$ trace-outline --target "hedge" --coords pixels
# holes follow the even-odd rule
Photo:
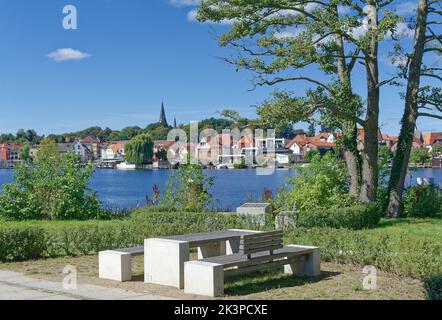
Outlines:
[[[147,213],[141,210],[127,220],[70,222],[57,221],[53,222],[42,222],[32,221],[0,224],[0,262],[59,256],[72,256],[90,254],[95,254],[102,250],[132,246],[143,245],[144,239],[152,237],[211,231],[232,228],[248,228],[257,229],[245,220],[230,214],[206,213]]]
[[[404,232],[389,234],[385,234],[377,232],[357,231],[345,229],[317,228],[309,229],[299,228],[285,233],[285,242],[317,246],[321,247],[321,257],[324,261],[328,261],[342,264],[346,263],[364,266],[367,265],[372,265],[382,270],[396,274],[410,276],[416,278],[423,278],[442,274],[442,243],[436,240],[423,240],[419,241],[411,235]]]
[[[426,278],[424,281],[424,289],[425,287],[426,295],[428,300],[442,300],[442,274],[437,276]]]
[[[240,219],[231,214],[199,213],[148,213],[140,211],[129,220],[72,222],[46,222],[0,223],[0,258],[1,262],[60,256],[72,256],[88,254],[95,254],[99,251],[114,248],[142,245],[145,238],[235,228],[254,228],[248,221]],[[321,256],[324,261],[362,265],[373,265],[382,270],[397,274],[421,278],[433,277],[442,274],[442,243],[436,239],[423,240],[405,232],[397,232],[390,234],[383,234],[379,229],[358,231],[343,229],[321,228],[299,228],[285,232],[285,244],[315,245],[321,247]]]
[[[297,226],[300,227],[311,228],[315,227],[344,228],[356,230],[375,227],[379,222],[381,217],[379,207],[373,203],[372,204],[362,205],[357,205],[349,207],[324,209],[314,209],[310,211],[303,211],[298,216]]]

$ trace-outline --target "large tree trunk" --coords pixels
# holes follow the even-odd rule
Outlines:
[[[416,31],[414,41],[414,46],[409,68],[408,81],[405,102],[405,108],[401,123],[402,123],[397,149],[394,157],[389,185],[389,201],[386,214],[391,217],[396,217],[400,215],[402,197],[413,141],[415,127],[418,114],[418,96],[420,84],[421,70],[421,66],[423,59],[425,44],[425,38],[428,10],[428,0],[419,0],[417,21],[416,22]]]
[[[359,191],[360,177],[361,172],[360,167],[359,154],[357,148],[357,135],[356,122],[347,121],[343,121],[342,126],[342,135],[341,140],[344,158],[346,163],[350,181],[349,190],[350,194],[358,195]],[[353,95],[349,71],[345,59],[345,55],[344,42],[342,36],[336,36],[335,41],[338,49],[337,70],[338,76],[342,86],[342,90],[346,90],[346,94],[351,100]],[[334,5],[335,14],[338,21],[339,19],[338,8]]]
[[[378,171],[377,173],[378,164],[377,160],[378,156],[378,137],[379,99],[380,95],[379,82],[378,57],[378,41],[376,32],[378,23],[377,10],[374,5],[367,5],[368,13],[368,18],[369,32],[371,32],[369,47],[366,51],[365,59],[368,89],[367,92],[367,111],[365,124],[364,149],[362,155],[362,178],[360,194],[360,201],[365,203],[375,201],[378,184]]]

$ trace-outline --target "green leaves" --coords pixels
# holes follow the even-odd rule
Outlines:
[[[60,155],[56,144],[46,139],[42,144],[32,165],[24,164],[18,165],[14,172],[15,183],[4,185],[4,191],[0,196],[0,217],[12,220],[43,219],[77,219],[81,220],[99,218],[107,215],[100,208],[100,204],[96,195],[88,186],[95,169],[90,165],[83,165],[77,155],[71,153]]]
[[[212,197],[210,193],[210,189],[214,181],[214,177],[205,177],[202,168],[200,165],[189,164],[181,166],[176,170],[171,173],[169,181],[166,182],[167,189],[165,195],[160,202],[170,208],[176,210],[180,210],[192,212],[204,211],[211,203]]]
[[[147,164],[152,162],[153,152],[153,141],[149,134],[142,134],[137,136],[131,140],[125,145],[125,149],[126,159],[128,163],[136,164],[138,165]]]

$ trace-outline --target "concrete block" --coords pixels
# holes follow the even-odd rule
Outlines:
[[[122,282],[126,281],[130,281],[132,279],[131,264],[131,254],[129,253],[122,252],[110,250],[99,252],[99,278],[118,281]]]
[[[248,220],[249,218],[251,223],[257,224],[259,226],[265,226],[266,220],[266,216],[272,213],[272,207],[270,203],[245,203],[237,208],[236,211],[237,215],[246,216]]]
[[[224,292],[224,270],[223,265],[199,261],[190,261],[185,263],[185,278],[184,293],[213,297],[223,296]]]
[[[184,288],[184,262],[189,260],[189,243],[185,241],[151,238],[153,239],[146,239],[144,243],[145,251],[144,261],[145,269],[145,282],[176,287],[181,289]]]
[[[288,245],[291,247],[305,248],[309,249],[313,249],[313,252],[308,255],[304,263],[304,267],[302,273],[307,276],[319,276],[321,272],[320,269],[321,264],[320,253],[320,248],[318,247],[307,246],[295,245]],[[296,271],[301,272],[301,269]]]

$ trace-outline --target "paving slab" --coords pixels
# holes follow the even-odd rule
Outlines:
[[[7,271],[0,270],[0,300],[90,300],[167,300],[172,298],[145,293],[139,293],[123,289],[103,287],[96,285],[78,283],[76,289],[65,289],[61,282],[55,282],[32,278],[17,272]]]

